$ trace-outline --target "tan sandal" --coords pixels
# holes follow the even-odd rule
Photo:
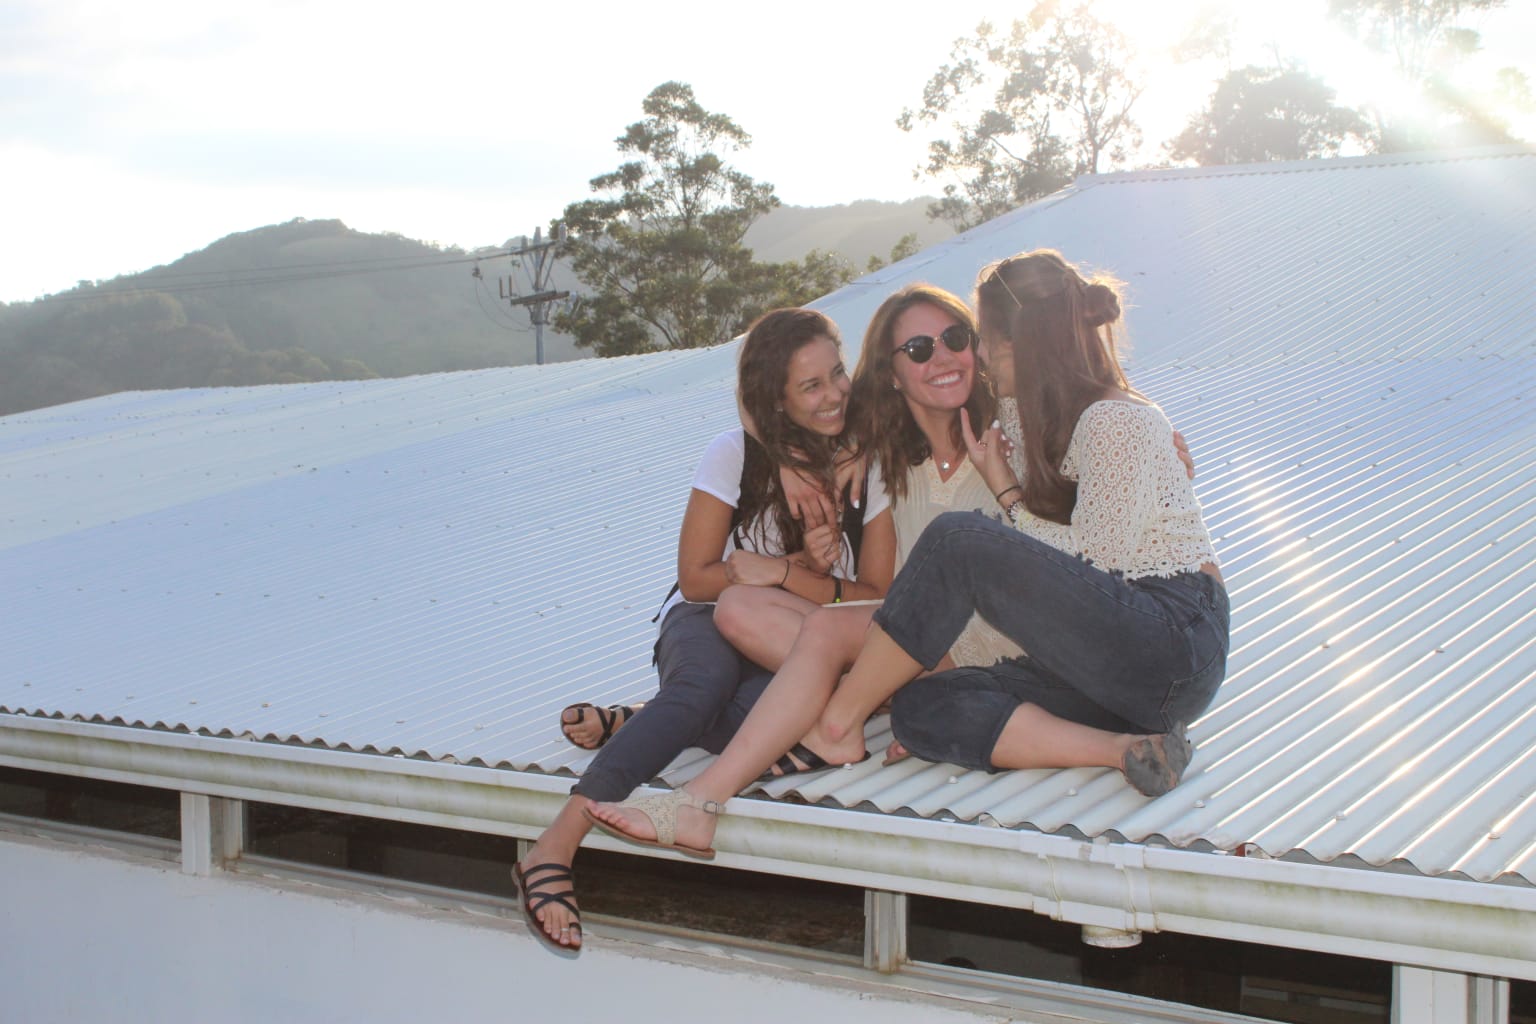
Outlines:
[[[679,807],[685,806],[716,816],[723,812],[722,804],[713,800],[701,800],[681,788],[660,794],[627,799],[615,806],[637,810],[652,822],[656,835],[655,840],[639,836],[597,818],[587,807],[582,810],[588,821],[609,835],[636,845],[673,850],[701,859],[713,859],[717,853],[714,849],[688,846],[676,842],[676,818]]]

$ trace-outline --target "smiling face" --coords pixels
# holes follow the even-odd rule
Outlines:
[[[834,437],[842,433],[845,424],[850,384],[838,346],[827,336],[819,336],[796,350],[789,360],[785,389],[780,401],[783,414],[798,426],[823,436]]]
[[[958,323],[949,313],[925,302],[918,302],[903,312],[894,322],[891,341],[891,368],[893,383],[910,404],[930,409],[952,411],[963,407],[970,395],[975,371],[974,349],[968,348],[954,353],[943,343],[934,344],[932,357],[922,363],[915,363],[907,353],[899,350],[900,346],[913,337],[924,335],[937,339],[945,329]]]

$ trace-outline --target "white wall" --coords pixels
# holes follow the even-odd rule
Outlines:
[[[580,960],[560,960],[541,948],[517,920],[433,910],[412,901],[353,896],[314,886],[228,875],[203,878],[184,875],[176,866],[44,839],[0,835],[0,1019],[31,1024],[54,1022],[314,1022],[561,1021],[664,1022],[729,1020],[730,1024],[837,1021],[841,1024],[938,1024],[1011,1019],[1007,1012],[907,992],[873,981],[867,984],[655,948],[594,933]]]

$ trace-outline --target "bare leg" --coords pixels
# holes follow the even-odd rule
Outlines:
[[[771,671],[778,671],[795,643],[805,618],[821,606],[775,587],[735,585],[722,592],[716,604],[714,621],[721,634],[748,659]]]
[[[554,820],[533,845],[521,863],[525,871],[535,865],[558,864],[569,868],[582,840],[592,827],[581,811],[590,803],[585,797],[574,795],[567,800]],[[566,907],[552,901],[544,904],[535,913],[549,937],[562,945],[576,948],[582,944],[583,937],[579,923]],[[538,874],[531,881],[531,896],[544,892],[560,892],[575,888],[573,882],[563,881],[540,884]]]
[[[1141,736],[1109,732],[1062,719],[1033,704],[1020,704],[1009,718],[991,754],[992,765],[999,769],[1058,768],[1098,766],[1120,768],[1124,755]]]
[[[807,732],[845,668],[858,655],[875,609],[871,606],[820,609],[809,617],[785,663],[724,752],[703,772],[683,787],[698,799],[724,802],[750,784]],[[591,809],[594,816],[620,830],[642,838],[654,837],[654,827],[645,815],[613,803],[596,803]],[[712,844],[716,817],[685,805],[678,810],[677,841],[702,848]],[[855,761],[864,754],[860,732],[856,749],[846,760]],[[816,751],[834,763],[839,759],[835,752]]]
[[[842,755],[851,745],[850,740],[862,741],[862,726],[869,716],[903,686],[924,672],[923,666],[908,655],[880,626],[872,624],[857,660],[827,704],[814,729],[805,738],[807,745],[831,759],[826,749]]]
[[[1179,784],[1193,752],[1181,729],[1168,734],[1142,735],[1110,732],[1062,719],[1033,704],[1023,703],[1012,713],[991,753],[992,766],[1001,769],[1056,768],[1103,766],[1120,770],[1131,785],[1145,796],[1161,796]]]

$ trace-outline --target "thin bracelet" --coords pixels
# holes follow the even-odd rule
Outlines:
[[[787,583],[793,563],[789,558],[785,558],[786,568],[783,579],[779,585],[782,589]]]
[[[1002,497],[1011,491],[1018,490],[1022,496],[1022,489],[1021,485],[1016,483],[1016,484],[1002,490],[1002,491],[995,493],[995,499],[1002,505]]]

